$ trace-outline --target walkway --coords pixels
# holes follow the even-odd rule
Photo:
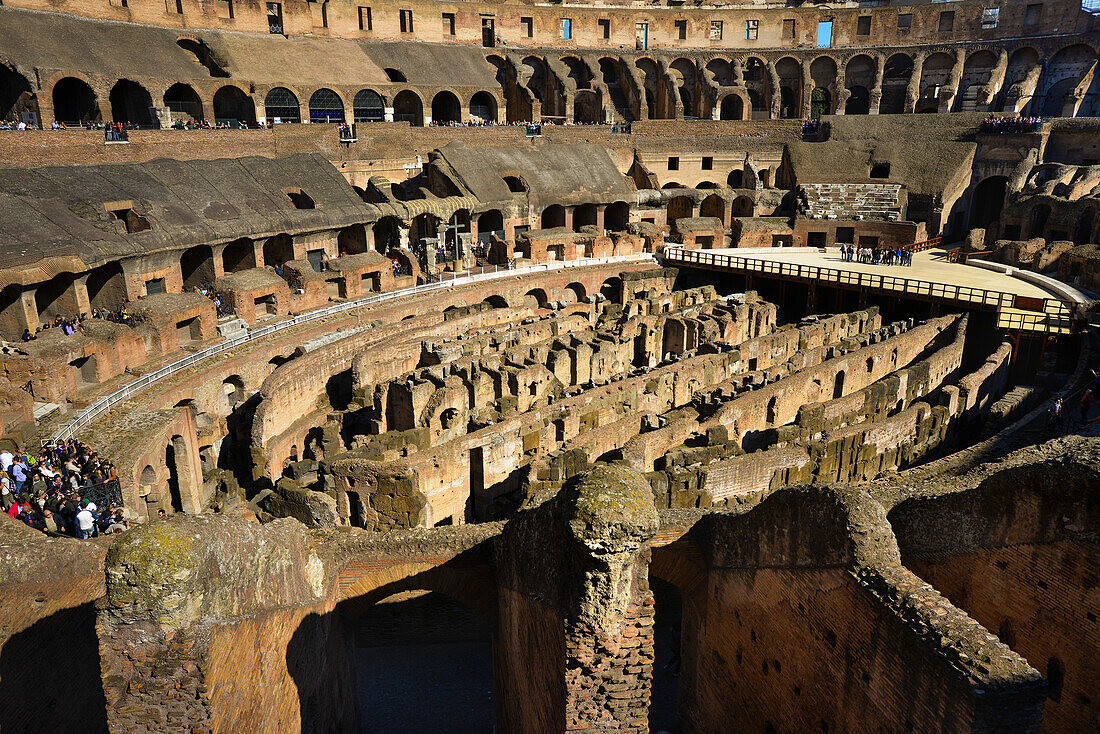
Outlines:
[[[800,247],[796,248],[756,248],[704,250],[665,250],[665,260],[671,265],[688,265],[809,282],[834,283],[842,287],[897,293],[972,306],[999,312],[999,326],[1054,334],[1069,333],[1075,290],[1063,284],[1028,281],[1008,273],[965,264],[947,263],[943,250],[932,250],[916,253],[910,267],[865,264],[844,261],[836,247],[823,252],[816,248]]]

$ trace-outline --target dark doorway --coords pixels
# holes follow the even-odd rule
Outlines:
[[[649,728],[651,732],[676,731],[678,723],[678,684],[682,666],[680,658],[682,638],[682,602],[678,589],[666,581],[650,576],[649,582],[655,598],[654,635],[654,661],[651,698],[649,713]]]
[[[100,120],[100,114],[95,93],[87,83],[79,79],[71,77],[65,77],[54,85],[52,94],[54,110],[54,119],[59,122],[74,125],[91,122],[96,122]]]
[[[153,105],[150,95],[144,87],[132,81],[123,79],[116,84],[110,94],[110,101],[113,120],[118,123],[127,124],[144,127],[149,127],[153,125],[151,114],[151,109]]]
[[[493,682],[490,627],[482,616],[439,593],[405,592],[372,606],[352,621],[356,647],[355,653],[362,728],[363,732],[429,732],[441,734],[489,734],[494,731]]]
[[[972,199],[970,228],[988,228],[990,224],[995,223],[1000,217],[1006,193],[1007,177],[1003,176],[995,176],[984,179],[976,186]]]
[[[167,445],[165,459],[169,474],[168,481],[168,486],[170,493],[172,510],[175,512],[183,512],[183,507],[179,473],[177,465],[175,439]]]
[[[184,291],[189,291],[199,286],[206,285],[213,285],[214,273],[213,253],[211,247],[200,245],[189,249],[182,254],[180,262]]]

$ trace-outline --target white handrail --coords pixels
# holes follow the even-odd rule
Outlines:
[[[234,337],[165,365],[98,399],[77,413],[72,420],[55,432],[50,439],[55,442],[66,440],[97,417],[152,384],[194,364],[252,341],[266,337],[296,326],[361,308],[401,298],[449,288],[474,282],[511,276],[523,271],[550,270],[654,259],[648,254],[631,255],[538,263],[518,269],[495,269],[491,272],[456,274],[451,278],[399,290],[382,293],[312,311],[269,325],[248,330],[245,334]]]

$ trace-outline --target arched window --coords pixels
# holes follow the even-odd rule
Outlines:
[[[353,115],[355,123],[366,122],[379,122],[384,120],[384,103],[381,95],[370,89],[363,89],[356,94],[353,101]]]
[[[332,89],[322,88],[314,92],[309,101],[310,123],[339,123],[344,121],[344,108],[342,100]]]
[[[299,100],[290,90],[282,87],[275,87],[269,91],[265,99],[265,113],[269,123],[301,123]]]

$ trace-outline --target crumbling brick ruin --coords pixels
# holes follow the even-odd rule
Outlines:
[[[391,732],[578,734],[858,733],[1059,734],[1100,731],[1100,436],[1095,405],[1100,274],[1100,11],[1093,0],[904,3],[684,2],[314,2],[6,0],[0,4],[0,702],[0,734],[297,734]]]

